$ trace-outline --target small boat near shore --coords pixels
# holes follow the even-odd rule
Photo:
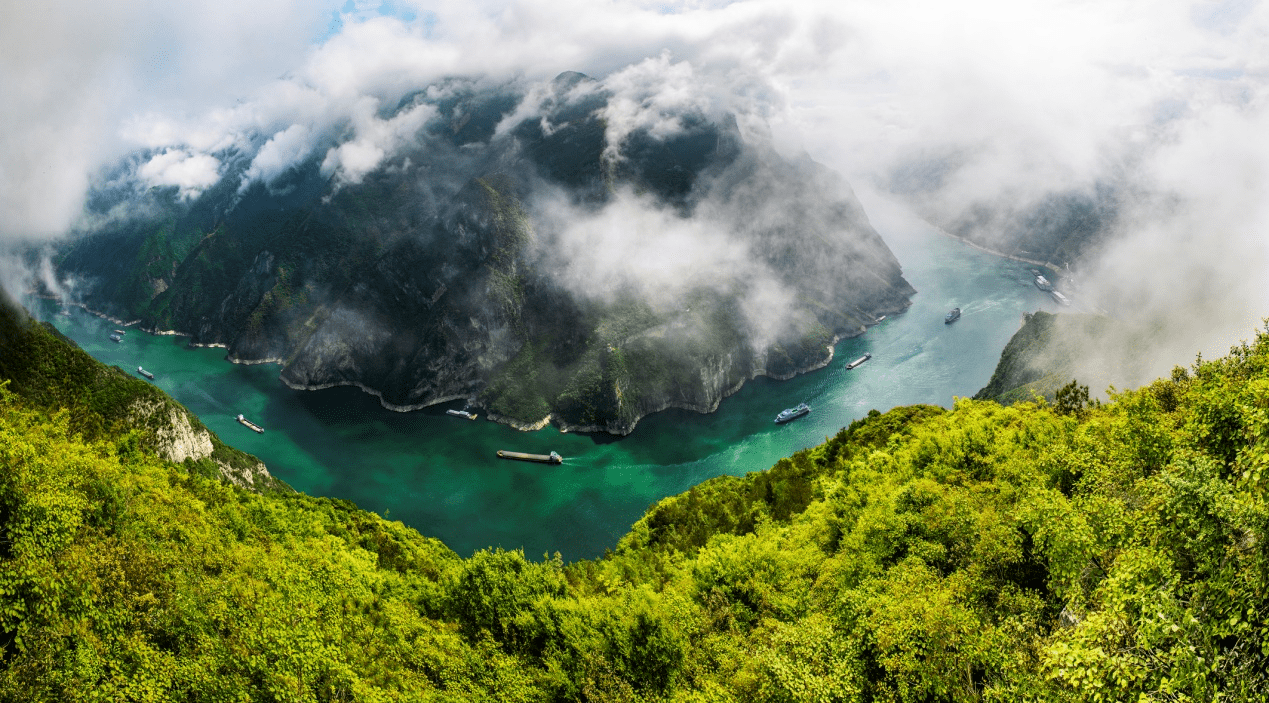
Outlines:
[[[453,416],[460,417],[473,421],[477,419],[477,414],[463,410],[451,409],[446,410],[446,414]]]
[[[111,333],[108,337],[111,341],[118,343],[122,343],[122,338],[120,335]]]
[[[145,370],[141,366],[137,366],[137,371],[140,375],[148,379],[153,380],[155,378],[154,374]]]
[[[264,433],[264,429],[258,425],[245,418],[241,413],[236,416],[237,421],[255,432],[262,434]]]
[[[1036,272],[1034,282],[1037,288],[1045,292],[1053,292],[1053,285],[1046,277]]]
[[[506,459],[540,463],[555,464],[562,464],[563,458],[557,453],[552,451],[547,455],[526,453],[502,450],[498,450],[496,453],[499,458]]]
[[[807,414],[811,411],[810,407],[805,403],[801,403],[793,408],[789,408],[782,411],[776,416],[775,423],[780,424],[787,422]]]
[[[125,330],[118,329],[114,329],[113,332],[121,336],[126,334]]]
[[[845,368],[849,370],[856,368],[872,358],[870,353],[865,353],[864,355],[847,364]]]
[[[951,310],[945,317],[945,324],[950,324],[954,322],[960,318],[961,314],[961,309],[958,307]]]

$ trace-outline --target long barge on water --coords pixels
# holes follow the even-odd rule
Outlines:
[[[262,434],[264,433],[264,429],[258,425],[247,419],[242,414],[238,414],[236,418],[237,421],[255,432]]]
[[[871,358],[871,353],[865,353],[864,355],[853,361],[847,364],[845,368],[849,370],[856,368],[861,365],[867,361]]]
[[[547,455],[526,453],[502,450],[498,450],[497,455],[499,458],[524,461],[551,464],[562,464],[563,458],[557,453],[552,451]]]

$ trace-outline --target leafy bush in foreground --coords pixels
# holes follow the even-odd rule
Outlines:
[[[66,415],[0,393],[0,700],[509,700],[663,701],[1258,700],[1269,687],[1269,540],[1269,334],[1099,406],[1059,414],[1046,404],[958,400],[952,410],[918,406],[870,414],[825,443],[781,461],[768,472],[712,480],[654,506],[605,559],[569,563],[486,549],[463,560],[437,541],[340,501],[286,493],[252,494],[143,453],[127,435],[80,438]]]

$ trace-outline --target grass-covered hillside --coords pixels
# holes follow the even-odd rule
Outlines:
[[[209,701],[566,701],[1104,701],[1261,700],[1269,685],[1268,636],[1269,332],[1249,344],[1095,408],[960,400],[953,409],[911,407],[871,413],[826,442],[743,478],[717,478],[659,504],[603,559],[568,564],[504,551],[481,551],[463,559],[437,541],[344,502],[289,493],[252,493],[138,449],[127,435],[85,434],[48,400],[0,392],[0,700]]]

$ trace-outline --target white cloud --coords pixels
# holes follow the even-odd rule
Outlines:
[[[196,154],[180,149],[168,149],[149,160],[138,169],[138,175],[151,186],[178,186],[182,199],[196,196],[219,180],[220,160],[205,154]]]
[[[1240,262],[1261,262],[1266,249],[1264,130],[1269,103],[1269,4],[1232,0],[1107,0],[822,2],[815,0],[683,0],[412,0],[396,3],[401,15],[418,18],[371,17],[360,3],[335,36],[313,46],[341,0],[195,0],[190,3],[57,1],[37,6],[13,6],[0,26],[0,121],[0,238],[54,236],[76,220],[91,173],[136,146],[160,152],[145,176],[193,192],[207,183],[215,156],[228,147],[253,150],[252,135],[271,135],[255,155],[248,177],[267,180],[325,147],[323,135],[338,137],[322,156],[327,171],[351,183],[392,159],[429,114],[379,115],[406,94],[449,76],[484,76],[491,81],[517,80],[530,89],[564,70],[577,70],[602,79],[615,96],[607,124],[613,143],[639,126],[668,134],[682,110],[738,113],[742,129],[771,131],[787,153],[804,147],[813,157],[855,178],[881,174],[915,153],[959,151],[966,162],[942,194],[953,202],[1006,197],[1023,201],[1130,167],[1146,184],[1185,202],[1185,218],[1168,223],[1139,206],[1124,235],[1141,260],[1182,238],[1221,237],[1220,260],[1189,256],[1224,277],[1240,274],[1249,284],[1245,307],[1269,311],[1269,271],[1239,271]],[[1117,255],[1119,280],[1148,282]],[[518,115],[531,116],[545,93],[539,90]]]
[[[294,124],[275,134],[260,148],[244,175],[242,186],[244,189],[251,181],[260,180],[267,184],[311,154],[316,144],[317,134],[310,126],[302,124]]]
[[[0,30],[0,136],[0,239],[43,237],[59,235],[78,218],[90,176],[104,164],[137,146],[121,136],[121,125],[132,116],[146,113],[170,115],[197,114],[231,103],[301,62],[325,17],[321,6],[335,0],[250,0],[194,0],[190,2],[53,0],[45,3],[6,3]],[[185,146],[181,133],[153,147]]]
[[[390,119],[381,119],[376,115],[377,101],[365,97],[358,103],[353,116],[354,138],[328,151],[321,166],[321,172],[328,176],[336,173],[340,183],[359,184],[366,174],[380,165],[389,155],[406,146],[414,143],[416,134],[428,120],[435,115],[435,108],[430,105],[420,104],[404,110]]]

